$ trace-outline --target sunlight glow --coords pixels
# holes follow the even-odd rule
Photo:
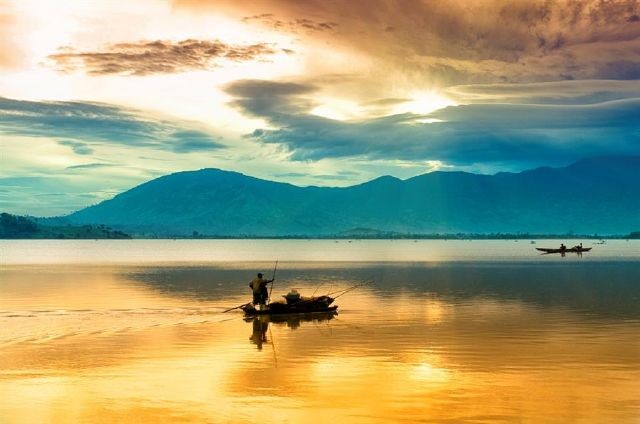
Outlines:
[[[311,114],[334,120],[341,120],[339,121],[362,118],[363,112],[359,105],[354,102],[342,99],[328,98],[319,99],[321,104],[310,111]]]
[[[417,380],[443,383],[449,380],[449,373],[446,369],[435,367],[431,364],[424,362],[416,365],[412,367],[411,372],[412,378]]]
[[[420,118],[422,119],[417,119],[414,121],[412,122],[416,123],[427,124],[437,123],[446,122],[446,121],[440,119],[434,118]]]
[[[411,113],[414,114],[425,115],[446,107],[458,105],[454,101],[441,95],[434,91],[415,92],[410,96],[411,100],[400,104],[393,110],[395,114]]]

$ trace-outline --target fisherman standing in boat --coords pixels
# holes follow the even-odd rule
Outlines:
[[[267,284],[271,283],[275,280],[265,280],[262,273],[258,273],[256,278],[255,278],[249,283],[249,287],[253,289],[253,305],[266,305],[268,298]]]

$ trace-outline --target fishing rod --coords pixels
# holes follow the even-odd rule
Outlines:
[[[278,262],[278,260],[276,260],[273,273],[271,286],[269,291],[268,300],[270,301],[273,288],[274,284],[275,278]]]
[[[350,287],[332,292],[322,295],[317,298],[312,296],[312,297],[305,300],[302,300],[296,303],[296,305],[299,305],[307,303],[314,302],[320,297],[331,297],[329,296],[336,293],[340,293],[339,295],[334,297],[334,300],[343,295],[357,288],[367,284],[373,283],[375,280],[371,279],[355,285]]]
[[[347,293],[363,285],[357,285],[359,286],[354,286],[345,290],[341,293],[335,296],[334,299],[334,300]]]
[[[370,279],[363,282],[347,288],[331,292],[326,294],[326,296],[333,295],[331,294],[342,293],[335,297],[335,298],[355,289],[356,288],[369,284],[373,283],[375,279]]]
[[[220,313],[224,313],[241,308],[245,306],[247,306],[251,303],[247,303],[234,307],[230,308],[223,311]]]

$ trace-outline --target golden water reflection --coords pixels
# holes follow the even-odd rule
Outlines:
[[[508,421],[550,422],[634,422],[640,414],[640,322],[634,314],[607,316],[587,307],[586,311],[567,303],[547,305],[506,295],[446,295],[426,288],[415,291],[370,286],[338,299],[340,314],[268,319],[244,319],[240,313],[220,314],[222,308],[245,298],[242,276],[230,278],[224,287],[195,289],[197,279],[176,287],[170,270],[128,270],[105,268],[83,270],[6,268],[1,271],[0,326],[0,423],[150,422],[330,422],[353,423],[376,422],[485,422]],[[352,282],[334,280],[334,287],[347,286]]]

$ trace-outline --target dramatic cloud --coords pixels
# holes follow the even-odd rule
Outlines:
[[[100,50],[94,51],[78,51],[68,47],[61,49],[62,52],[48,56],[64,71],[70,71],[81,69],[92,75],[102,75],[115,74],[141,76],[156,74],[174,73],[197,70],[206,70],[215,67],[217,61],[224,59],[235,61],[249,61],[259,59],[277,52],[272,45],[263,43],[248,45],[230,45],[217,40],[212,41],[188,39],[180,42],[164,41],[144,41],[133,43],[122,43],[109,45]]]
[[[251,10],[267,24],[280,23],[280,29],[287,29],[284,23],[311,17],[318,22],[333,22],[336,30],[323,34],[315,33],[311,37],[326,37],[327,42],[335,46],[354,48],[366,55],[379,60],[384,68],[392,67],[405,73],[408,78],[431,82],[438,85],[466,84],[480,82],[525,82],[591,78],[604,79],[637,79],[640,72],[640,3],[636,0],[603,1],[599,0],[572,1],[523,0],[506,2],[499,0],[358,0],[339,2],[320,0],[293,2],[285,0],[256,0],[251,3]],[[242,15],[248,7],[242,3],[229,0],[173,0],[176,6],[198,10],[228,10]]]
[[[64,196],[49,195],[69,191],[68,205],[87,205],[86,194],[100,199],[161,174],[202,167],[217,167],[304,184],[350,184],[388,174],[405,178],[437,168],[490,172],[524,169],[536,165],[561,165],[589,155],[640,153],[640,0],[251,0],[169,0],[68,2],[0,0],[0,143],[3,156],[0,177],[26,178],[4,195],[13,210],[25,210],[32,198],[34,210],[46,211],[47,199],[61,199],[54,210],[64,209]]]
[[[65,140],[59,140],[57,144],[70,147],[73,151],[75,153],[79,155],[90,155],[95,151],[90,146],[85,143],[77,141]]]
[[[461,103],[479,102],[529,104],[573,104],[577,105],[594,104],[610,101],[633,98],[640,98],[640,81],[585,80],[579,81],[572,80],[542,83],[518,84],[480,84],[450,87],[444,92]]]
[[[195,151],[207,151],[224,147],[210,135],[202,131],[191,129],[188,123],[164,121],[143,116],[139,112],[106,104],[74,102],[38,102],[14,100],[0,97],[0,134],[57,138],[61,139],[59,143],[70,147],[77,153],[83,155],[91,153],[90,143],[105,143],[132,146],[145,146],[178,153],[185,153]]]
[[[312,85],[286,82],[276,82],[260,80],[243,80],[232,84],[227,87],[227,92],[236,98],[231,104],[252,116],[261,118],[266,116],[277,121],[281,118],[285,119],[291,115],[307,111],[313,106],[312,101],[302,95],[309,95],[316,91],[316,87]]]
[[[318,22],[310,19],[300,18],[288,21],[279,20],[272,13],[266,13],[264,14],[244,17],[242,20],[245,22],[258,22],[276,29],[295,33],[301,30],[312,33],[313,32],[332,31],[339,25],[334,22]]]
[[[114,166],[118,166],[116,164],[104,163],[88,163],[90,164],[75,165],[66,167],[66,170],[91,169],[106,168]]]
[[[266,143],[278,145],[290,153],[293,160],[316,160],[331,158],[360,156],[373,159],[434,160],[463,165],[478,163],[502,163],[507,165],[556,162],[561,163],[587,156],[606,154],[640,154],[640,99],[636,98],[589,104],[474,104],[445,108],[428,115],[401,114],[359,121],[338,121],[308,114],[313,103],[307,98],[315,89],[309,85],[248,80],[236,82],[228,87],[228,92],[236,97],[232,104],[249,115],[265,119],[274,128],[258,128],[246,137]],[[544,94],[550,89],[542,83],[538,90]],[[532,88],[529,93],[532,97],[541,98]],[[575,88],[574,92],[587,93]]]

